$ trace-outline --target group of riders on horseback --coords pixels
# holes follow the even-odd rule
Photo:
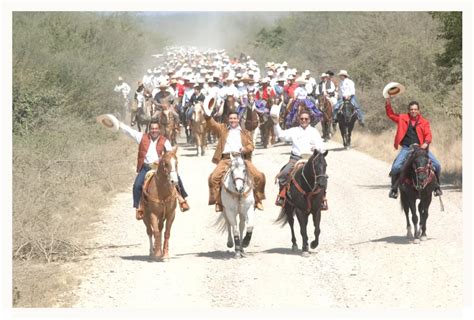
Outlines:
[[[224,50],[209,50],[205,52],[172,48],[163,57],[162,68],[149,69],[135,91],[132,106],[131,126],[141,123],[146,104],[150,107],[145,133],[135,130],[120,121],[119,128],[138,143],[137,174],[133,188],[133,205],[136,209],[136,219],[142,219],[144,214],[142,192],[146,174],[177,141],[161,130],[161,118],[166,110],[174,120],[175,131],[178,132],[180,123],[185,128],[189,143],[192,117],[195,106],[203,107],[207,131],[214,134],[218,139],[212,162],[217,165],[209,177],[209,205],[214,205],[217,213],[224,210],[221,198],[222,180],[232,165],[231,158],[242,157],[252,183],[256,209],[263,210],[262,201],[265,197],[265,175],[256,168],[252,162],[255,140],[252,134],[240,120],[247,111],[253,111],[261,116],[266,115],[273,123],[271,134],[292,144],[290,159],[277,176],[280,187],[276,202],[277,206],[295,206],[294,200],[287,198],[287,190],[293,188],[302,194],[307,202],[307,211],[327,210],[326,189],[326,172],[317,172],[320,167],[315,159],[323,160],[326,154],[322,137],[314,126],[319,123],[330,132],[331,125],[344,120],[341,110],[345,104],[351,104],[353,119],[357,117],[360,125],[364,126],[364,115],[355,96],[355,87],[346,70],[340,70],[338,86],[332,79],[334,73],[330,71],[321,74],[318,84],[307,69],[299,75],[296,69],[289,68],[287,63],[266,63],[265,74],[261,77],[257,63],[247,56],[244,62],[229,58]],[[411,153],[411,145],[416,144],[427,151],[431,140],[430,123],[419,114],[419,103],[410,102],[408,114],[397,114],[393,112],[390,100],[393,91],[389,91],[386,103],[387,116],[398,125],[394,148],[402,147],[394,162],[390,174],[392,181],[390,197],[396,198],[399,184],[403,182],[400,174]],[[178,174],[176,181],[176,196],[182,211],[189,210],[184,187]],[[442,195],[439,186],[440,164],[429,150],[428,155],[434,169],[436,180],[435,195]],[[119,77],[120,82],[115,89],[127,99],[131,88]],[[311,208],[311,199],[319,198],[316,210]],[[309,158],[314,162],[309,170],[304,163]],[[323,136],[326,141],[331,136],[325,132]],[[301,175],[301,181],[295,178],[298,171]]]

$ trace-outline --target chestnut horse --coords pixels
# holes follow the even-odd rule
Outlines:
[[[162,259],[166,262],[169,258],[169,242],[171,227],[175,217],[175,211],[177,204],[177,193],[175,185],[178,183],[177,167],[178,163],[176,152],[178,147],[174,147],[172,151],[165,153],[159,162],[158,167],[152,178],[143,186],[144,215],[143,219],[149,239],[149,254],[156,259]],[[162,233],[165,222],[164,242],[162,245]]]
[[[204,117],[204,112],[203,107],[201,102],[199,102],[194,105],[193,110],[191,121],[191,132],[193,136],[197,149],[196,154],[198,156],[205,156],[205,150],[207,147],[207,128],[206,121]]]
[[[331,137],[332,117],[332,112],[333,110],[332,105],[330,101],[327,97],[328,96],[320,95],[318,97],[318,107],[321,112],[322,112],[323,116],[321,123],[323,135],[322,136],[322,137],[326,143]]]
[[[166,103],[161,103],[162,110],[159,114],[159,118],[160,130],[161,134],[165,136],[170,142],[173,146],[177,144],[177,140],[176,138],[179,131],[179,122],[176,122],[173,114],[171,110],[172,106]]]

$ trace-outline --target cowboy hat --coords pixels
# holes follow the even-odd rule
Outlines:
[[[405,87],[399,83],[395,82],[391,82],[385,86],[383,90],[383,94],[384,98],[389,98],[390,96],[394,96],[401,93],[405,92]]]
[[[271,107],[270,111],[270,115],[274,123],[278,123],[278,119],[279,117],[282,104],[283,103],[281,103],[277,105],[275,104]]]
[[[117,132],[119,129],[119,122],[117,118],[114,115],[110,114],[101,114],[103,115],[99,115],[96,119],[97,122],[113,132]]]
[[[302,77],[298,77],[295,81],[296,83],[301,84],[306,84],[307,82],[307,80]]]
[[[349,77],[349,75],[346,70],[340,70],[338,74],[336,75],[341,76],[341,75],[344,76]]]
[[[215,96],[211,95],[210,95],[206,97],[203,103],[203,109],[204,111],[207,116],[211,116],[211,113],[216,103],[217,99]]]
[[[320,78],[327,77],[328,77],[328,74],[324,73],[323,72],[320,76]]]

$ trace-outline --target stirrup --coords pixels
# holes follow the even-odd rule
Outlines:
[[[282,207],[285,201],[285,199],[281,197],[277,197],[276,202],[275,200],[275,205],[278,206]]]
[[[443,195],[443,193],[439,186],[433,190],[434,196],[437,197]]]
[[[389,198],[397,199],[398,197],[398,191],[395,189],[391,189],[389,193]]]
[[[325,211],[328,210],[328,206],[327,199],[324,199],[321,204],[320,209],[321,211]]]

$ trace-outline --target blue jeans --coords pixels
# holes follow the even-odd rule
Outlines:
[[[392,167],[390,174],[391,175],[397,174],[400,173],[404,165],[410,154],[410,148],[405,146],[400,146],[400,148],[401,148],[399,153],[393,162]],[[431,161],[434,168],[437,174],[439,175],[441,171],[441,167],[440,163],[430,151],[428,151],[428,156]]]
[[[356,95],[352,95],[350,100],[352,105],[355,107],[358,119],[363,122],[364,120],[364,115],[361,109],[360,105],[357,100],[355,96]],[[334,106],[333,113],[333,119],[337,119],[337,113],[339,109],[343,103],[343,99],[341,98],[339,98],[337,102]]]
[[[142,190],[146,174],[151,168],[147,165],[144,165],[139,172],[136,177],[133,186],[133,206],[134,208],[138,208],[140,199],[142,195]],[[178,191],[181,195],[185,199],[188,195],[184,189],[184,187],[181,179],[179,175],[178,176]]]

